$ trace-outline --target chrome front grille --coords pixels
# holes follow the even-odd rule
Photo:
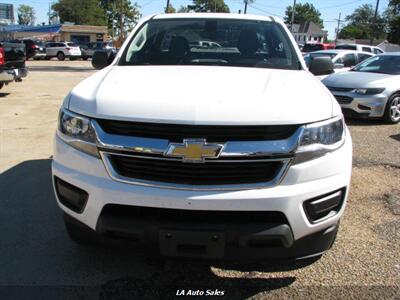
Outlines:
[[[188,162],[178,157],[168,157],[167,149],[171,143],[169,139],[153,138],[139,136],[119,135],[104,131],[98,122],[93,120],[92,124],[97,134],[97,145],[103,161],[109,174],[114,180],[126,183],[148,186],[177,189],[216,190],[232,190],[270,187],[279,184],[287,170],[297,148],[300,137],[304,128],[300,125],[295,126],[295,130],[288,137],[281,139],[246,141],[228,141],[223,143],[223,148],[217,157],[211,158],[207,157],[199,163]]]

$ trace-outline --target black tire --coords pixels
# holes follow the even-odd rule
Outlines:
[[[88,57],[84,56],[86,57],[82,57],[82,59],[86,61],[87,59],[88,61]]]
[[[65,59],[65,54],[62,52],[58,52],[57,55],[57,59],[60,61],[64,61]]]
[[[97,243],[97,238],[95,232],[90,228],[68,215],[64,213],[64,223],[68,234],[71,240],[78,244],[85,245],[91,245]]]
[[[0,82],[0,91],[4,86],[4,82]]]
[[[383,119],[385,123],[390,124],[396,124],[400,122],[400,93],[394,93],[389,99],[386,106],[384,115]]]

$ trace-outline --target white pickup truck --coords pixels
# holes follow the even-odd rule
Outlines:
[[[174,257],[192,257],[210,259],[235,258],[254,259],[301,258],[319,255],[331,247],[334,242],[349,191],[352,159],[352,143],[340,107],[332,95],[312,73],[319,75],[332,72],[332,60],[325,57],[314,59],[309,71],[290,33],[282,21],[271,17],[249,15],[200,13],[196,14],[162,14],[141,19],[114,59],[106,52],[95,52],[92,64],[101,70],[77,85],[66,97],[61,107],[52,166],[53,182],[58,203],[64,212],[66,228],[71,238],[80,243],[93,242],[128,247],[139,252]],[[200,41],[221,46],[207,48]]]

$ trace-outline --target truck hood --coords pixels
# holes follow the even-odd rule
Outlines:
[[[332,87],[355,88],[359,88],[376,87],[380,85],[378,84],[383,84],[387,79],[393,78],[393,75],[384,74],[367,72],[362,72],[348,71],[350,72],[345,72],[331,75],[326,78],[322,81],[326,86]]]
[[[218,125],[297,124],[308,123],[330,118],[335,115],[340,114],[340,110],[329,91],[314,77],[307,71],[204,66],[112,66],[96,73],[79,84],[71,93],[68,108],[75,112],[96,118],[165,123]]]

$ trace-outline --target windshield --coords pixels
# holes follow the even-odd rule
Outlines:
[[[400,74],[400,55],[379,55],[370,58],[361,63],[352,69],[352,71],[365,72],[378,73],[398,75]]]
[[[72,47],[79,47],[79,45],[75,43],[69,42],[67,44],[66,42],[67,46]]]
[[[222,19],[169,19],[167,20],[151,20],[143,25],[131,40],[125,50],[119,63],[121,65],[211,65],[290,69],[300,69],[298,58],[288,37],[281,25],[272,22]]]

